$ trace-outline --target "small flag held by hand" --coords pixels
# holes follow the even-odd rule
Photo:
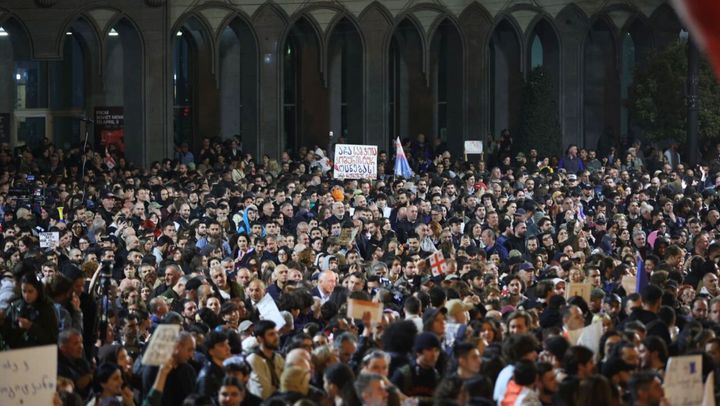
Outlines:
[[[442,275],[446,273],[447,265],[446,261],[443,255],[442,251],[436,251],[429,257],[429,261],[433,277],[434,276],[438,276]]]

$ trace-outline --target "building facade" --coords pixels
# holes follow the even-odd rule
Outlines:
[[[651,51],[678,39],[683,27],[666,0],[512,0],[264,1],[228,0],[0,0],[0,135],[5,141],[37,143],[45,136],[62,146],[73,145],[95,130],[79,118],[94,117],[98,109],[122,117],[127,158],[142,165],[171,155],[181,141],[197,147],[204,137],[241,137],[246,152],[277,157],[282,151],[304,145],[327,145],[330,131],[352,143],[374,144],[389,150],[392,138],[425,134],[428,138],[441,137],[456,154],[461,153],[463,140],[486,139],[506,128],[519,129],[524,79],[534,67],[543,67],[553,80],[554,91],[548,97],[556,101],[563,145],[575,143],[592,148],[633,134],[633,124],[624,105],[633,71]]]

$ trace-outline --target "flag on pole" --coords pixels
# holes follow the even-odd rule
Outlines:
[[[637,264],[636,287],[636,292],[641,294],[642,289],[648,285],[649,281],[647,273],[644,266],[644,262],[641,256],[638,253],[637,258]]]
[[[398,136],[395,142],[396,150],[396,154],[394,170],[394,175],[400,177],[409,178],[413,176],[413,172],[410,167],[408,161],[406,157],[399,137]]]
[[[443,251],[436,251],[429,257],[429,261],[433,277],[434,276],[439,276],[445,274],[447,266],[447,264],[442,252]]]
[[[714,68],[717,77],[720,77],[720,23],[720,3],[715,0],[673,0],[672,3],[678,15],[685,23],[692,35],[692,40],[702,49],[706,52]]]

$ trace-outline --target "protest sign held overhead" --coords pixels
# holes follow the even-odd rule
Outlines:
[[[142,363],[143,365],[159,366],[166,362],[172,355],[175,347],[175,343],[180,331],[180,325],[160,324],[156,329],[151,336],[150,343],[143,356]]]
[[[377,160],[378,150],[377,146],[371,145],[345,144],[337,144],[335,147],[335,155],[333,164],[334,172],[334,178],[339,179],[377,179]]]

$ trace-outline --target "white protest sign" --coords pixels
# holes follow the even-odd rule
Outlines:
[[[159,324],[151,336],[150,342],[143,356],[142,361],[142,365],[160,366],[166,362],[172,355],[174,351],[176,342],[180,329],[180,325]]]
[[[334,178],[339,179],[377,179],[377,160],[378,150],[377,146],[373,145],[343,144],[335,144],[335,155],[333,164],[334,172]]]
[[[483,152],[483,142],[481,141],[471,140],[467,140],[465,141],[464,142],[464,148],[465,154],[482,154]]]
[[[55,249],[59,244],[59,232],[41,232],[39,234],[40,248],[48,248]]]
[[[368,311],[371,315],[371,323],[379,323],[382,321],[383,309],[383,304],[370,301],[351,299],[348,300],[347,316],[353,319],[362,319],[364,314]]]
[[[0,375],[2,379],[0,383],[0,405],[7,406],[52,405],[53,396],[56,390],[57,372],[57,345],[51,345],[24,349],[0,352]]]
[[[268,292],[257,304],[257,308],[260,314],[260,318],[264,320],[269,320],[274,322],[278,330],[282,328],[286,324],[284,319],[281,314],[274,300]]]
[[[597,354],[599,350],[599,346],[601,337],[603,333],[602,328],[602,321],[596,321],[580,330],[582,331],[575,344],[586,347],[593,351],[593,353]]]
[[[704,391],[702,376],[702,355],[689,355],[685,356],[670,357],[667,363],[665,374],[665,378],[663,386],[666,398],[671,406],[698,406],[702,404]]]

